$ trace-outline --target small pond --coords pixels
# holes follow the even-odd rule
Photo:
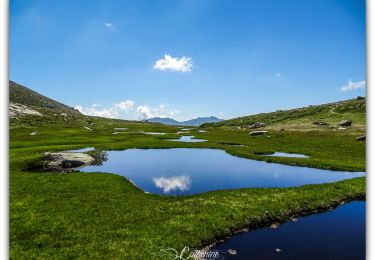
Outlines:
[[[140,131],[140,133],[151,135],[164,135],[167,133],[161,132],[146,132]]]
[[[79,170],[86,172],[104,172],[115,173],[126,177],[146,192],[161,194],[183,195],[199,193],[216,190],[261,187],[285,187],[332,182],[366,175],[362,172],[350,172],[334,171],[270,163],[237,157],[229,154],[222,150],[189,148],[173,148],[171,149],[130,149],[122,151],[107,151],[107,160],[100,165],[85,167]]]
[[[303,154],[289,153],[279,152],[275,152],[270,154],[265,154],[264,156],[282,157],[299,158],[309,158],[309,156]]]
[[[334,210],[298,218],[296,222],[289,222],[282,224],[277,229],[265,228],[239,234],[221,244],[217,245],[210,250],[219,250],[226,253],[221,254],[227,259],[265,259],[269,260],[276,259],[314,259],[365,260],[366,240],[366,203],[362,201],[356,201],[345,204]],[[235,250],[238,254],[232,256],[227,253],[229,249]]]
[[[121,134],[125,134],[127,132],[113,132],[112,134],[114,135]]]
[[[194,136],[182,136],[178,139],[169,139],[166,141],[171,141],[186,142],[193,142],[191,143],[198,142],[204,142],[208,140],[202,139],[194,139]]]

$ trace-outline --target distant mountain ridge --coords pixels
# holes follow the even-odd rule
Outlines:
[[[211,117],[200,117],[193,119],[185,121],[179,121],[169,118],[162,118],[158,117],[147,119],[148,122],[157,123],[168,125],[172,125],[191,126],[198,126],[202,124],[209,123],[214,123],[223,121],[223,120],[213,116],[209,116]]]

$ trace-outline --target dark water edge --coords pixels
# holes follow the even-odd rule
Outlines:
[[[211,248],[211,250],[219,250],[227,253],[229,249],[235,250],[237,254],[235,255],[226,254],[224,259],[250,259],[261,260],[265,259],[269,260],[276,259],[286,260],[303,259],[362,260],[366,259],[366,203],[363,201],[354,201],[343,205],[334,210],[301,217],[295,222],[292,221],[284,223],[275,229],[269,228],[263,228],[248,232],[239,234],[222,243]]]

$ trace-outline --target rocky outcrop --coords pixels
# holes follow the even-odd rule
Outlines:
[[[323,121],[315,121],[311,124],[323,126],[329,125],[329,124]]]
[[[366,139],[366,135],[363,135],[358,137],[355,139],[358,141],[365,141]]]
[[[252,129],[264,127],[266,126],[266,124],[262,122],[257,122],[253,124],[248,126],[251,130]]]
[[[269,132],[267,131],[253,131],[248,134],[251,136],[256,136],[263,135]]]
[[[93,157],[89,155],[84,153],[66,152],[48,152],[44,154],[45,156],[44,161],[45,159],[45,167],[50,170],[61,171],[72,169],[71,170],[81,167],[89,165],[94,162],[94,158]]]
[[[17,103],[11,102],[10,101],[9,108],[9,117],[12,118],[16,118],[17,116],[32,115],[39,116],[43,116],[41,113],[25,105]]]
[[[343,120],[339,122],[338,125],[339,126],[351,126],[352,125],[352,121],[350,120]]]

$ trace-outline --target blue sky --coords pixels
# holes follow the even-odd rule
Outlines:
[[[155,116],[166,116],[181,120],[202,116],[215,116],[227,118],[346,99],[366,94],[366,45],[365,0],[242,0],[237,1],[221,0],[109,1],[49,0],[11,0],[10,5],[10,79],[27,86],[47,96],[79,109],[88,114],[129,119],[142,119]]]

